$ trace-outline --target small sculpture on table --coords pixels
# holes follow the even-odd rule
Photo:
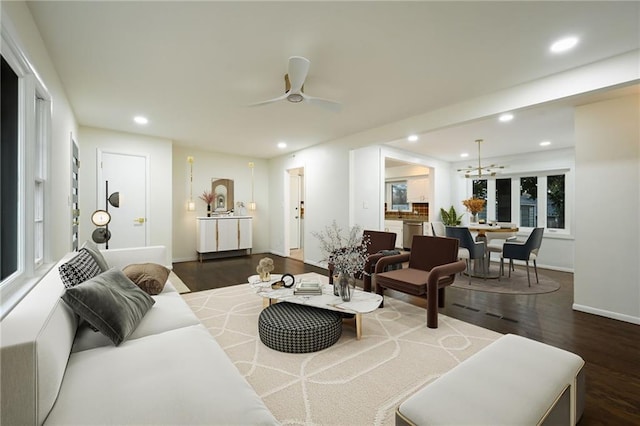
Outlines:
[[[260,277],[261,281],[266,282],[270,281],[271,277],[271,273],[274,269],[273,259],[266,257],[260,260],[256,270]]]

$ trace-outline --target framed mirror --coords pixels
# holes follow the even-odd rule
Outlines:
[[[234,208],[234,184],[232,179],[212,178],[212,193],[216,195],[213,204],[213,211],[218,213],[227,212]]]

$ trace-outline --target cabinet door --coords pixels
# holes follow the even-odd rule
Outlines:
[[[244,218],[242,219],[238,219],[239,243],[239,249],[252,249],[252,218]]]
[[[416,178],[414,179],[409,179],[407,183],[407,198],[409,202],[428,202],[428,178]]]
[[[238,239],[238,219],[232,219],[217,219],[218,243],[217,250],[220,251],[235,250],[239,248]]]
[[[213,252],[217,251],[216,238],[216,220],[202,219],[197,219],[197,235],[196,248],[197,252],[202,253]]]

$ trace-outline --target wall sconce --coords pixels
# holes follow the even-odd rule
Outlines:
[[[256,204],[254,200],[254,163],[249,161],[248,165],[251,170],[251,200],[249,203],[249,210],[254,211],[256,210]]]
[[[195,203],[193,200],[192,196],[193,178],[193,164],[194,160],[193,156],[187,156],[187,161],[190,165],[190,195],[189,200],[187,204],[187,211],[195,211]]]

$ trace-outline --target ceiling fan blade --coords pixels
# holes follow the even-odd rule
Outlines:
[[[303,93],[302,94],[305,102],[320,106],[336,112],[340,111],[342,107],[341,103],[336,101],[310,96]]]
[[[286,99],[288,95],[288,93],[286,93],[276,98],[271,99],[255,103],[248,105],[251,107],[255,106],[259,106],[263,105],[280,101]]]
[[[309,60],[303,57],[297,56],[293,56],[289,58],[288,70],[288,74],[291,86],[290,93],[300,93],[305,80],[309,70],[310,62]]]

